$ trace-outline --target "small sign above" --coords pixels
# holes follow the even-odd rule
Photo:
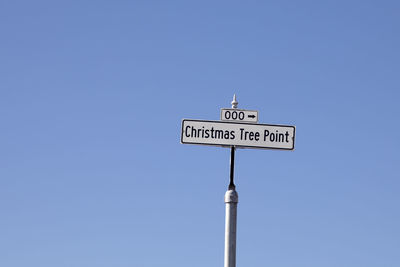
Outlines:
[[[222,108],[221,111],[221,121],[225,121],[241,123],[241,122],[246,123],[257,123],[258,121],[258,111],[251,110],[237,109]]]

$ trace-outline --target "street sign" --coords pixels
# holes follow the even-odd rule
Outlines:
[[[210,121],[185,119],[182,121],[181,138],[181,143],[186,144],[212,145],[229,147],[231,146],[249,148],[273,149],[294,150],[295,132],[295,127],[292,126],[264,124],[244,123],[238,123],[223,121]]]
[[[221,110],[221,114],[220,118],[222,121],[243,122],[257,123],[258,121],[258,111],[250,110],[223,108]]]
[[[224,267],[236,267],[236,238],[237,212],[238,196],[234,182],[234,177],[235,155],[236,148],[251,148],[270,149],[293,150],[295,141],[295,126],[263,124],[258,124],[258,111],[237,109],[238,104],[235,94],[231,103],[233,108],[225,108],[221,109],[221,121],[198,120],[186,119],[182,119],[181,138],[181,144],[192,144],[230,147],[230,176],[228,188],[224,198],[226,206],[225,213],[225,244]]]

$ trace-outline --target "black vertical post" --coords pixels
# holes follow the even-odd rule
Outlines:
[[[235,147],[233,146],[231,146],[231,150],[230,165],[230,183],[228,189],[231,190],[235,190],[234,177],[234,172],[235,156]]]

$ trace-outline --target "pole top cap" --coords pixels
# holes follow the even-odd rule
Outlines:
[[[231,103],[232,104],[232,108],[236,109],[238,104],[237,100],[236,99],[236,94],[234,94],[233,99]]]

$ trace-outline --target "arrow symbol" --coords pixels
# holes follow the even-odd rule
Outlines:
[[[253,115],[248,115],[249,118],[255,118],[257,116]]]

